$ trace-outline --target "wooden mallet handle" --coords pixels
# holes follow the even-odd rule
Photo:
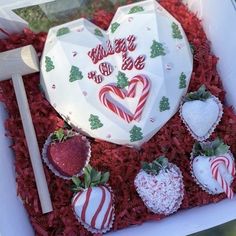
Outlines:
[[[39,66],[38,57],[33,47],[30,45],[28,46],[8,51],[0,54],[0,64],[4,71],[0,70],[0,81],[5,80],[12,77],[13,84],[21,117],[28,148],[30,156],[35,178],[36,184],[43,213],[47,213],[53,210],[49,192],[44,171],[43,168],[42,161],[35,132],[29,107],[22,77],[22,75],[30,74],[39,71]]]

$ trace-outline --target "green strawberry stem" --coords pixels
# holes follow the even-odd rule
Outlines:
[[[142,162],[142,168],[146,173],[154,175],[158,175],[161,170],[167,170],[169,166],[168,163],[168,159],[166,157],[162,156],[159,157],[152,162],[150,163],[146,162]]]
[[[84,169],[84,176],[83,180],[77,177],[72,177],[73,184],[72,189],[72,191],[77,192],[86,189],[90,187],[95,187],[97,186],[106,184],[108,182],[110,174],[108,173],[110,172],[100,172],[95,169],[89,165],[87,165]]]
[[[55,131],[54,132],[51,137],[51,141],[54,142],[62,142],[72,137],[73,135],[74,137],[74,134],[72,130],[65,130],[61,128]]]
[[[209,98],[211,97],[211,93],[208,91],[206,91],[206,89],[205,85],[202,85],[197,91],[188,93],[185,97],[184,100],[184,102],[192,101],[196,100],[205,101]]]
[[[216,138],[214,141],[210,142],[203,143],[197,142],[194,144],[193,151],[193,155],[194,157],[199,156],[208,156],[206,157],[217,156],[222,155],[228,152],[229,148],[229,146],[224,143],[222,139]]]

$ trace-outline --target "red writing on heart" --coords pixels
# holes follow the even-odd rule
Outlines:
[[[132,57],[128,56],[128,52],[131,52],[135,50],[137,45],[135,42],[136,38],[134,35],[130,35],[126,38],[114,39],[113,45],[109,39],[104,47],[102,44],[97,45],[96,47],[91,49],[88,53],[88,55],[91,59],[94,65],[95,64],[96,64],[100,61],[109,56],[116,54],[122,53],[122,64],[121,69],[124,70],[131,70],[134,68],[138,70],[140,70],[144,69],[145,65],[145,59],[146,59],[145,55],[141,55],[139,56],[134,60]],[[100,77],[105,76],[109,76],[113,71],[113,66],[109,64],[111,63],[105,62],[104,62],[99,65],[99,69],[101,73]],[[94,71],[88,73],[88,76],[91,80],[91,73],[93,74],[92,78],[97,84],[97,77],[96,72],[94,75]]]
[[[104,49],[104,46],[100,44],[93,48],[88,52],[88,56],[91,58],[93,63],[95,64],[100,61],[104,58],[114,54],[117,53],[124,53],[128,51],[134,51],[136,48],[135,39],[137,38],[133,35],[131,35],[126,38],[116,39],[115,38],[113,45],[109,39],[106,43],[106,47]]]

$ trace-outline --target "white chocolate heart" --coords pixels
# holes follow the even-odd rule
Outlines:
[[[163,8],[155,0],[150,0],[122,7],[118,9],[107,32],[86,20],[82,19],[52,28],[49,32],[42,57],[41,66],[41,84],[47,99],[64,119],[72,126],[82,132],[96,138],[119,144],[131,146],[139,146],[150,139],[177,111],[182,97],[186,94],[192,70],[192,56],[188,42],[181,25]],[[181,49],[177,50],[176,45],[181,43]]]

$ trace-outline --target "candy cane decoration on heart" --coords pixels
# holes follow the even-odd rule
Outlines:
[[[120,108],[120,107],[111,102],[106,96],[107,93],[110,92],[114,93],[115,94],[119,97],[123,99],[127,97],[125,92],[119,88],[113,85],[106,85],[104,86],[103,86],[99,93],[99,98],[102,103],[108,108],[115,113],[120,117],[129,123],[133,120],[133,116]]]
[[[216,157],[212,162],[211,160],[211,170],[213,177],[220,185],[226,194],[228,198],[232,199],[234,194],[232,189],[231,189],[229,185],[226,181],[221,174],[219,170],[219,166],[223,164],[224,165],[225,165],[229,173],[233,176],[235,175],[235,167],[233,163],[230,166],[230,162],[228,158],[224,156],[218,156],[220,157]]]
[[[142,112],[143,110],[149,94],[150,88],[150,83],[146,76],[142,75],[138,75],[134,77],[133,77],[129,84],[128,92],[117,87],[111,84],[110,84],[103,86],[99,93],[99,98],[102,103],[108,108],[115,113],[124,120],[129,123],[133,120],[139,121],[141,118]],[[128,97],[135,97],[137,85],[140,82],[143,86],[142,92],[138,102],[138,104],[135,110],[135,113],[132,115],[125,111],[123,109],[116,105],[107,98],[107,93],[111,92],[113,93],[122,99],[124,99]]]
[[[134,114],[133,119],[137,121],[140,121],[143,109],[148,97],[150,89],[150,83],[147,77],[143,75],[137,75],[130,81],[128,93],[127,97],[135,97],[137,84],[140,83],[143,85],[142,93],[137,106]]]

